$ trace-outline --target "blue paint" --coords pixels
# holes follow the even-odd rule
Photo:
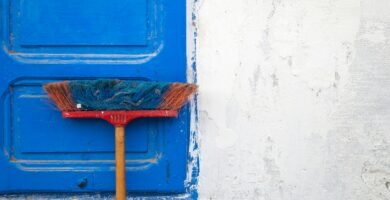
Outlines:
[[[190,134],[190,141],[193,145],[188,147],[190,152],[188,159],[189,166],[192,166],[191,172],[191,178],[188,183],[187,189],[187,193],[190,195],[189,199],[198,199],[198,182],[200,170],[200,165],[198,140],[198,131],[199,129],[198,124],[199,120],[198,109],[198,101],[197,96],[195,94],[193,107],[191,111],[194,119],[191,123],[194,123],[194,127]],[[197,12],[198,0],[194,0],[192,9],[191,18],[191,23],[193,26],[193,44],[192,42],[193,48],[191,60],[191,68],[193,80],[192,80],[196,85],[197,81],[197,35],[198,29],[197,22]]]
[[[165,35],[166,29],[161,27],[166,25],[171,26],[164,14],[167,10],[179,8],[181,5],[165,6],[167,4],[158,0],[112,0],[108,1],[102,0],[71,0],[54,2],[50,0],[2,0],[4,24],[4,36],[9,37],[5,42],[16,59],[29,63],[54,64],[62,63],[71,64],[83,62],[90,64],[98,63],[103,64],[124,64],[145,63],[161,52],[167,41]]]
[[[109,1],[103,0],[61,1],[37,0],[33,1],[21,0],[1,0],[0,4],[1,14],[1,40],[3,49],[0,53],[0,91],[1,95],[0,118],[0,194],[19,193],[26,195],[33,193],[100,193],[113,193],[115,181],[112,126],[103,121],[90,119],[86,120],[64,120],[48,99],[41,87],[44,83],[62,80],[119,79],[168,81],[169,82],[186,82],[186,28],[185,1],[151,0],[119,0]],[[185,196],[189,190],[185,184],[188,160],[189,124],[189,108],[185,107],[181,111],[178,119],[142,119],[130,124],[127,128],[127,188],[130,195],[150,196]],[[80,186],[80,180],[87,183]],[[44,24],[36,24],[40,20]],[[118,22],[117,15],[122,19]]]
[[[166,82],[144,81],[108,80],[103,79],[101,80],[81,80],[71,81],[68,83],[74,102],[80,105],[82,110],[148,110],[157,109],[158,105],[163,101],[163,97],[165,93],[169,88],[170,84]]]
[[[108,1],[96,0],[69,0],[52,3],[52,0],[37,0],[33,1],[25,0],[12,0],[13,9],[20,11],[20,14],[13,16],[16,23],[14,30],[16,35],[20,37],[16,40],[16,46],[34,46],[38,45],[43,46],[82,46],[94,45],[92,46],[113,45],[122,46],[147,45],[147,39],[148,35],[147,28],[147,0],[112,0]]]

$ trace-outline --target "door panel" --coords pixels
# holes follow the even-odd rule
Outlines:
[[[27,47],[32,46],[113,46],[117,45],[122,46],[147,45],[147,0],[81,0],[83,1],[75,0],[57,1],[49,0],[16,0],[11,3],[14,13],[11,27],[14,34],[14,45]]]
[[[61,114],[50,101],[42,89],[44,83],[61,80],[114,78],[144,80],[175,81],[186,82],[185,1],[151,0],[57,0],[2,0],[0,6],[1,12],[1,36],[3,48],[0,53],[0,89],[1,95],[0,114],[0,192],[74,192],[113,191],[115,187],[114,160],[114,128],[106,122],[92,119],[78,120],[61,118]],[[126,128],[126,162],[127,190],[134,192],[150,192],[179,193],[185,191],[184,181],[186,176],[187,150],[189,123],[189,115],[188,108],[183,108],[178,119],[137,119]],[[80,186],[80,181],[87,180],[87,186]]]
[[[159,0],[68,0],[55,1],[49,0],[3,0],[3,6],[8,14],[3,14],[6,32],[5,42],[8,43],[8,51],[16,57],[25,62],[35,63],[41,61],[45,64],[51,63],[78,62],[86,61],[90,64],[96,62],[105,64],[114,62],[131,63],[148,61],[161,51],[166,41],[163,37],[165,33],[163,27],[167,24],[164,18],[166,6]]]

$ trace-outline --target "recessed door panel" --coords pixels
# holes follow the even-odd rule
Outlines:
[[[47,96],[39,85],[26,85],[22,86],[15,86],[10,95],[11,101],[10,101],[12,121],[11,128],[12,132],[10,134],[13,138],[13,149],[15,153],[15,158],[18,159],[20,153],[23,158],[23,154],[42,154],[46,155],[45,159],[51,159],[58,160],[65,153],[84,154],[77,159],[90,157],[87,154],[96,154],[91,157],[97,157],[97,154],[111,154],[108,156],[100,156],[105,159],[112,159],[114,151],[113,135],[107,132],[113,132],[113,128],[104,121],[94,119],[76,120],[75,119],[63,120],[59,111],[49,100]],[[126,148],[128,154],[135,153],[144,153],[148,151],[148,145],[154,146],[155,141],[148,140],[156,126],[152,120],[137,120],[127,127],[127,132],[126,139],[127,143]]]
[[[143,45],[147,45],[148,34],[147,29],[148,22],[147,13],[148,0],[59,0],[55,1],[51,0],[16,0],[11,2],[14,14],[12,22],[13,40],[14,44],[26,47],[33,46],[111,46],[117,45],[122,46]]]

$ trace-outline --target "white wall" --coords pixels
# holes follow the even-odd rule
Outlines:
[[[201,0],[198,4],[198,24],[197,61],[199,92],[200,164],[199,199],[332,200],[371,200],[390,199],[390,0]]]

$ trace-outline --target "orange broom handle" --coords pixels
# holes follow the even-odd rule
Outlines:
[[[63,112],[62,114],[64,118],[100,118],[105,120],[111,123],[115,128],[115,149],[116,171],[116,200],[126,200],[126,179],[125,174],[126,170],[125,153],[125,126],[130,122],[135,119],[149,117],[177,117],[179,113],[175,110],[134,110],[132,111],[79,111]]]
[[[115,149],[116,169],[116,200],[125,200],[126,198],[126,183],[125,170],[126,172],[125,163],[125,130],[124,126],[115,126]]]

